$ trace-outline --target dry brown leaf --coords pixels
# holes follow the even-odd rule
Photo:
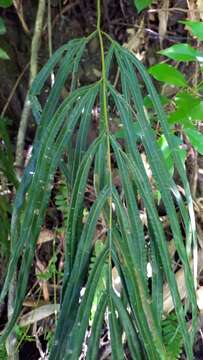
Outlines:
[[[142,19],[140,22],[139,27],[137,31],[133,28],[129,28],[127,31],[128,35],[128,42],[123,45],[125,47],[131,51],[135,52],[136,54],[139,50],[140,44],[142,44],[144,40],[144,18],[142,18]],[[136,55],[138,55],[137,53]]]
[[[39,235],[39,237],[37,243],[39,245],[40,245],[46,242],[53,240],[55,236],[53,232],[53,231],[46,229],[42,229]]]
[[[58,304],[47,304],[49,305],[44,305],[33,310],[24,315],[20,318],[19,325],[22,326],[27,326],[35,323],[59,311],[60,305]]]

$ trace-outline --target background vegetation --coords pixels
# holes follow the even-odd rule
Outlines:
[[[1,347],[0,357],[12,359],[84,359],[154,359],[201,358],[202,348],[201,332],[202,290],[202,172],[203,138],[201,121],[203,116],[202,87],[202,71],[203,9],[200,1],[132,1],[122,0],[118,2],[98,1],[5,1],[0,1],[1,10],[0,27],[1,88],[0,157],[0,201],[1,247],[0,270],[1,300]]]

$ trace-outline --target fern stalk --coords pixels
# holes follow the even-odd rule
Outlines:
[[[112,285],[111,263],[112,261],[111,257],[112,245],[112,169],[111,158],[110,137],[110,133],[108,117],[107,102],[107,87],[106,68],[105,63],[104,48],[103,39],[101,31],[101,5],[100,0],[97,0],[97,28],[100,45],[101,57],[102,77],[101,82],[102,80],[102,84],[103,110],[102,112],[104,117],[104,125],[106,135],[107,149],[107,166],[109,178],[109,182],[110,194],[108,200],[109,209],[108,222],[108,230],[109,252],[109,278],[108,280],[110,288]],[[102,121],[103,120],[101,117],[100,121]]]

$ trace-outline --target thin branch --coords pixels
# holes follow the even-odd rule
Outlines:
[[[4,117],[5,114],[12,99],[19,84],[21,80],[24,75],[30,64],[31,63],[27,63],[26,65],[18,77],[13,87],[7,100],[1,113],[1,117]]]
[[[43,19],[45,11],[45,7],[46,1],[44,0],[39,0],[38,8],[37,13],[35,25],[34,34],[32,40],[31,48],[30,69],[29,87],[28,92],[32,83],[32,82],[36,75],[38,66],[37,61],[40,44],[41,36],[43,28]],[[16,159],[15,163],[17,168],[23,168],[23,154],[25,138],[28,122],[30,111],[30,105],[29,98],[27,93],[21,117],[20,124],[18,132],[16,150]]]
[[[13,0],[13,4],[15,8],[20,21],[23,29],[27,35],[30,35],[30,31],[24,18],[22,2],[18,0]]]

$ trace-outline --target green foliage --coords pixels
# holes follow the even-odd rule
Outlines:
[[[106,289],[107,272],[108,268],[108,264],[106,261],[106,264],[104,264],[100,278],[95,290],[95,294],[94,299],[92,304],[91,315],[90,321],[92,322],[93,321],[95,317],[96,311],[100,303],[102,297]],[[94,266],[97,258],[99,257],[103,250],[104,250],[105,246],[102,241],[98,240],[95,242],[94,251],[90,261],[90,272],[92,268],[93,269]]]
[[[105,313],[107,309],[112,355],[112,359],[125,359],[125,341],[133,359],[165,360],[170,358],[163,336],[161,322],[163,314],[163,277],[168,282],[184,347],[189,360],[193,359],[192,347],[197,323],[197,309],[193,278],[189,262],[191,247],[196,242],[192,200],[184,167],[157,93],[146,70],[134,55],[107,36],[105,40],[110,40],[110,48],[104,54],[103,39],[104,35],[100,29],[100,14],[98,5],[98,18],[97,31],[86,38],[72,40],[57,51],[39,73],[32,85],[30,97],[33,112],[38,126],[31,159],[26,169],[14,202],[11,234],[13,245],[10,261],[0,300],[4,299],[8,292],[11,280],[18,267],[17,294],[13,315],[1,336],[2,343],[16,324],[27,289],[28,280],[37,241],[49,202],[55,173],[63,165],[63,169],[69,179],[71,197],[68,217],[65,229],[65,260],[60,312],[49,356],[50,360],[74,360],[80,357],[87,330],[91,327],[93,341],[89,342],[88,359],[96,359],[98,355],[99,340]],[[192,332],[188,330],[184,309],[178,289],[168,249],[168,241],[155,203],[152,184],[149,180],[138,146],[136,124],[139,124],[139,142],[142,146],[153,175],[153,182],[160,193],[167,216],[179,259],[183,265],[187,292],[187,302],[192,315]],[[84,51],[88,43],[95,36],[99,37],[101,51],[102,77],[97,83],[81,87],[72,87],[69,96],[62,101],[60,95],[66,80],[72,78],[72,84]],[[170,156],[185,192],[184,200],[170,173],[159,145],[143,99],[146,94],[150,97],[152,107],[168,146]],[[106,233],[104,244],[92,263],[93,242],[98,223],[101,218],[105,225]],[[94,187],[96,198],[88,213],[86,221],[82,221],[87,184],[90,176],[94,178]],[[99,134],[92,143],[88,145],[88,135],[90,128],[92,111],[96,105],[100,107]],[[109,126],[113,108],[124,130],[124,139],[122,147]],[[152,252],[157,252],[152,261],[152,292],[149,293],[147,269],[146,236],[147,234]],[[112,269],[115,265],[120,276],[122,284],[122,297],[118,297],[113,289],[112,278]],[[50,90],[45,105],[40,104],[40,95],[47,87],[47,80],[53,71],[56,75],[54,85]],[[109,76],[111,65],[117,63],[120,72],[119,91],[111,83]],[[97,309],[94,314],[91,326],[90,321],[97,291],[106,272],[106,283],[97,301]],[[146,210],[149,225],[147,230],[141,220],[139,206],[140,200]],[[114,166],[119,176],[121,191],[114,187]],[[85,285],[85,293],[80,294]]]
[[[1,345],[0,346],[0,360],[7,360],[8,359],[5,345],[3,344]]]
[[[167,348],[167,351],[169,355],[170,360],[175,360],[179,359],[179,357],[182,351],[183,342],[180,330],[178,326],[177,316],[173,313],[171,313],[162,323],[162,329],[164,342]]]
[[[0,171],[2,171],[7,178],[10,183],[17,187],[18,183],[15,173],[13,165],[14,161],[12,145],[10,141],[6,125],[6,119],[2,118],[0,118],[0,137],[1,141],[0,146]]]
[[[66,182],[62,177],[62,179],[61,181],[55,197],[55,203],[57,210],[61,212],[63,216],[64,221],[68,221],[67,220],[69,213],[69,196],[70,198],[68,187]]]
[[[161,135],[157,141],[158,145],[159,145],[161,150],[163,154],[164,159],[167,167],[170,174],[173,175],[174,171],[174,167],[173,160],[171,154],[171,152],[165,137],[164,135]],[[174,143],[176,143],[176,149],[177,149],[184,165],[185,162],[186,156],[186,150],[182,148],[181,149],[182,142],[180,138],[175,136],[174,137]]]
[[[198,58],[203,56],[203,54],[188,44],[175,44],[168,48],[163,50],[159,51],[159,53],[168,57],[176,61],[193,61],[198,60]]]
[[[5,60],[9,60],[10,59],[7,53],[6,52],[6,51],[1,48],[0,49],[0,59]]]
[[[6,192],[5,195],[1,190],[0,199],[0,233],[1,239],[0,246],[1,256],[4,257],[8,257],[9,255],[10,250],[9,247],[9,243],[10,221],[11,211],[11,207],[8,200]]]
[[[190,30],[193,36],[197,37],[200,41],[203,41],[203,22],[197,21],[187,20],[183,20],[185,21],[179,21],[182,23],[186,25]]]
[[[177,124],[181,125],[183,131],[187,136],[193,147],[201,154],[203,154],[203,150],[202,143],[203,137],[202,133],[198,131],[196,124],[203,119],[203,103],[201,93],[202,82],[196,85],[195,87],[184,79],[182,74],[176,69],[170,65],[164,63],[160,63],[150,68],[149,72],[154,78],[167,84],[175,85],[178,87],[185,87],[184,91],[182,90],[178,91],[172,99],[171,104],[174,109],[168,116],[168,121],[171,127]],[[172,60],[184,62],[195,61],[201,66],[203,54],[188,44],[177,44],[158,52],[161,54]],[[187,21],[180,21],[188,26],[194,36],[197,36],[198,40],[203,40],[203,26],[202,22],[186,20]],[[182,79],[183,81],[181,86]]]
[[[178,70],[172,66],[164,63],[160,63],[162,64],[153,65],[155,66],[150,67],[149,72],[156,80],[158,80],[167,84],[174,85],[178,87],[186,87],[187,85],[187,83],[185,79],[183,74]]]
[[[3,20],[1,16],[0,19],[0,35],[2,35],[6,33],[6,28]],[[4,60],[8,60],[9,58],[8,53],[7,55],[6,51],[1,48],[0,49],[0,59]]]
[[[10,219],[12,210],[9,198],[11,192],[10,189],[12,185],[17,188],[18,182],[15,173],[13,165],[14,161],[13,154],[12,145],[10,141],[6,125],[6,119],[0,117],[0,232],[1,240],[0,245],[1,255],[8,258],[10,245],[9,241],[10,225]]]
[[[152,0],[133,0],[135,6],[139,12],[151,5]]]
[[[0,19],[0,35],[2,35],[6,33],[6,29],[3,18],[1,16]]]
[[[50,350],[53,343],[53,333],[50,329],[49,331],[45,331],[45,333],[44,338],[47,343],[47,347],[49,351]]]
[[[29,329],[31,328],[27,327],[22,327],[18,325],[15,326],[15,331],[18,341],[18,348],[24,341],[27,342],[31,342],[35,341],[35,340],[34,336],[28,335]]]
[[[43,280],[47,281],[53,278],[56,274],[59,275],[56,265],[57,259],[57,257],[55,253],[51,258],[50,260],[47,268],[46,271],[44,271],[38,274],[37,277],[39,280]]]
[[[196,95],[192,94],[193,93],[179,92],[181,93],[177,93],[173,100],[174,103],[176,107],[176,110],[170,113],[168,119],[169,123],[172,125],[176,123],[182,124],[183,128],[190,128],[195,127],[197,121],[201,121],[203,118],[203,103],[201,100],[201,98]]]
[[[184,129],[184,131],[187,135],[189,139],[189,140],[195,149],[202,155],[203,155],[203,134],[196,130],[191,128],[187,129]]]
[[[14,0],[0,0],[0,7],[6,8],[12,5],[13,1]]]

